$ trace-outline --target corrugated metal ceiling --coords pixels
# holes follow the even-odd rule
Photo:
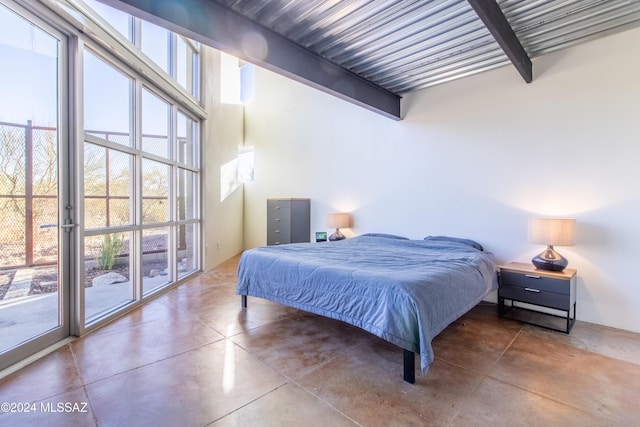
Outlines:
[[[508,64],[510,61],[466,0],[213,0],[218,3],[345,68],[394,93],[401,94]],[[619,31],[640,26],[640,0],[497,0],[500,7],[530,58]]]

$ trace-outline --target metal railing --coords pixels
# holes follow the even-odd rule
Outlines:
[[[0,122],[0,224],[0,269],[46,265],[57,263],[58,195],[57,127],[34,126],[31,120],[26,125],[14,123]],[[112,194],[109,183],[111,182],[110,150],[106,150],[103,160],[106,172],[104,194],[85,195],[85,200],[103,200],[106,227],[112,225],[113,202],[129,200],[130,195]],[[86,132],[114,142],[130,137],[127,133],[96,131]],[[143,201],[166,200],[166,196],[143,196]],[[155,247],[146,251],[143,242],[143,253],[158,251],[154,242],[149,243]],[[184,245],[184,230],[181,230],[178,246]],[[157,138],[167,139],[166,136],[144,135],[146,139]]]
[[[57,254],[51,241],[51,232],[41,225],[57,221],[57,158],[50,159],[51,147],[57,152],[57,141],[56,128],[36,126],[29,120],[26,125],[0,122],[0,220],[3,225],[0,229],[0,251],[3,261],[1,267],[5,267],[8,262],[17,266],[41,264],[47,264],[55,261]],[[47,215],[47,205],[55,204],[53,219]]]

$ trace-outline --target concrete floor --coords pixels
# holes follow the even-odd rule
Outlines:
[[[0,300],[0,352],[5,351],[27,340],[58,327],[58,292],[35,295],[27,295],[30,288],[30,277],[28,280],[15,281],[4,299]],[[122,282],[108,285],[85,288],[85,315],[88,320],[93,316],[99,317],[103,313],[110,311],[115,307],[133,300],[133,290],[130,282]],[[152,278],[145,277],[143,287],[145,291],[154,289],[167,283],[167,276],[157,276]],[[18,270],[16,277],[24,276],[23,270]],[[17,293],[24,288],[26,292]]]
[[[537,426],[627,426],[640,424],[640,335],[577,321],[570,336],[496,317],[495,305],[481,304],[446,329],[433,342],[436,359],[426,377],[418,374],[414,386],[402,381],[402,350],[352,326],[250,297],[248,310],[241,311],[239,297],[234,294],[237,262],[235,258],[212,271],[199,276],[100,329],[74,341],[0,381],[0,401],[22,405],[23,412],[0,413],[0,425],[123,426],[359,426]],[[30,412],[24,413],[24,403],[28,403]]]

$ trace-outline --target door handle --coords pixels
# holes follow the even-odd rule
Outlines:
[[[65,232],[70,233],[73,228],[77,226],[78,225],[73,223],[72,224],[71,219],[65,219],[65,224],[59,226],[65,231]]]
[[[60,225],[60,228],[64,229],[65,232],[70,232],[73,228],[77,226],[77,224],[69,223],[65,223],[67,224]],[[58,224],[43,224],[38,228],[42,229],[58,227]]]

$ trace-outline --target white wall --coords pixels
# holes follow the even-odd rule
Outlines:
[[[220,52],[203,45],[202,61],[203,65],[203,102],[209,114],[209,118],[203,122],[203,191],[204,245],[203,269],[208,270],[243,250],[243,196],[241,187],[221,202],[220,193],[220,167],[237,157],[238,146],[243,142],[243,109],[242,105],[224,104],[220,103]]]
[[[326,212],[337,210],[353,212],[354,226],[348,233],[382,232],[395,233],[418,239],[434,233],[474,238],[495,254],[500,262],[527,261],[544,248],[527,243],[527,220],[535,216],[566,216],[578,219],[577,245],[558,249],[578,271],[578,319],[640,332],[640,277],[635,270],[640,251],[640,28],[534,59],[534,83],[525,84],[513,67],[506,67],[411,94],[403,99],[404,121],[396,122],[264,70],[257,71],[254,102],[245,106],[245,144],[255,145],[255,182],[245,186],[245,248],[266,244],[266,197],[310,197],[312,201],[312,232],[326,229],[324,219]]]

